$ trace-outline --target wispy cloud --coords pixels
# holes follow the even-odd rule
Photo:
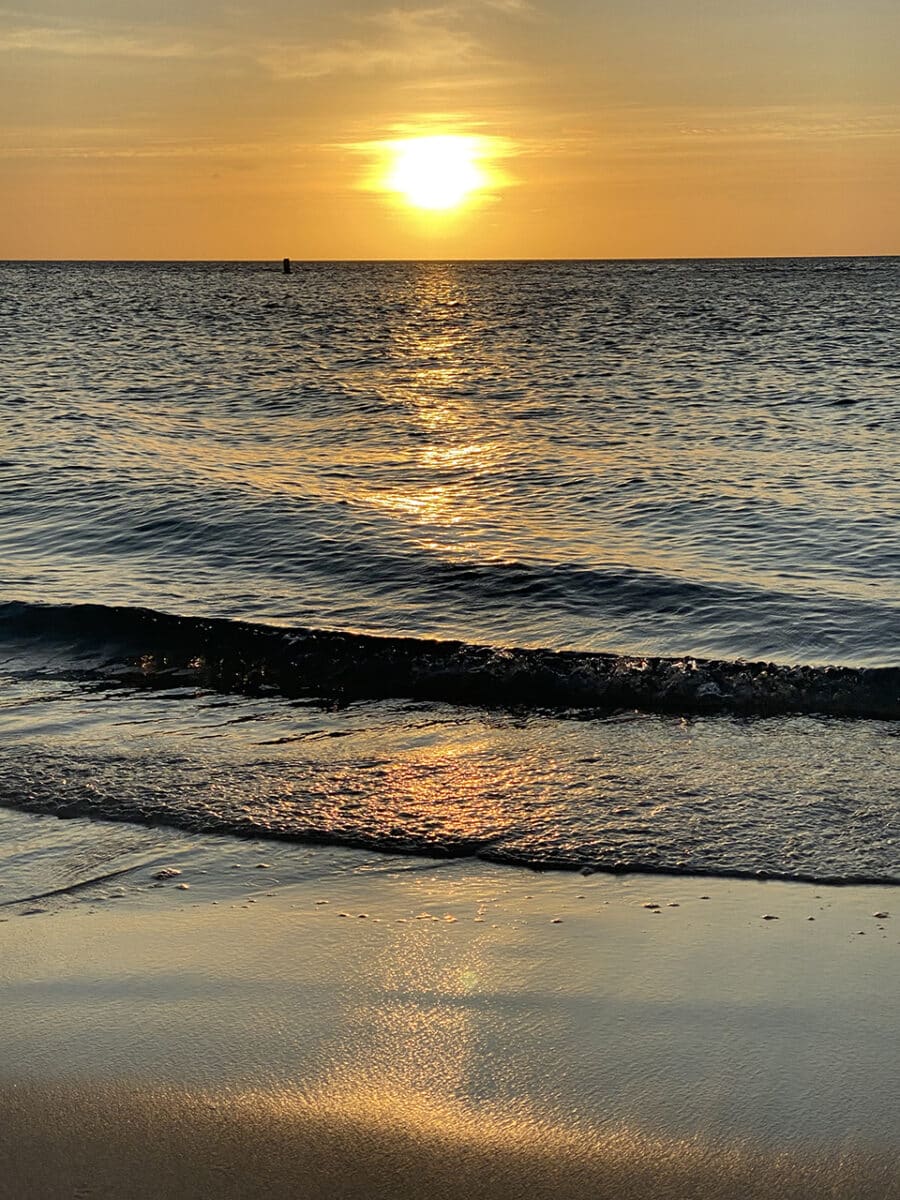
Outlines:
[[[130,35],[86,30],[72,27],[52,26],[27,26],[0,31],[0,52],[35,52],[78,56],[104,56],[122,58],[174,59],[191,58],[210,53],[186,41],[155,41]]]
[[[508,15],[518,17],[535,15],[536,11],[532,3],[527,0],[481,0],[482,5]]]
[[[725,112],[697,113],[694,120],[682,121],[673,126],[681,137],[712,141],[746,140],[754,141],[827,140],[896,137],[900,134],[900,108],[893,107],[876,110],[854,111],[850,109],[814,110],[793,106],[740,109]]]
[[[354,23],[353,36],[326,43],[287,42],[258,46],[251,51],[256,61],[277,78],[314,78],[328,75],[384,73],[423,76],[436,72],[461,72],[493,61],[483,45],[461,19],[462,8],[453,4],[409,9],[394,7],[359,16]]]
[[[305,43],[273,43],[252,48],[250,52],[254,60],[274,77],[282,79],[313,78],[339,74],[369,74],[382,71],[401,74],[445,69],[451,66],[463,68],[481,61],[475,43],[466,35],[446,30],[432,35],[426,43],[405,42],[373,44],[360,40],[348,40],[335,45],[318,46]]]
[[[296,137],[280,131],[273,132],[264,140],[222,140],[216,135],[199,135],[192,137],[166,136],[165,130],[157,127],[137,128],[126,126],[60,126],[50,128],[32,127],[4,130],[0,134],[0,161],[15,161],[78,165],[82,163],[100,166],[106,163],[152,161],[188,161],[230,169],[240,169],[288,159],[298,163],[303,155],[322,153],[329,147],[311,141],[299,147]]]
[[[389,73],[398,75],[457,72],[492,61],[478,40],[459,18],[459,10],[453,6],[412,9],[393,8],[359,17],[343,30],[344,36],[276,39],[261,31],[246,37],[225,36],[223,29],[161,29],[157,26],[102,24],[77,26],[46,17],[24,21],[21,12],[0,9],[0,53],[29,53],[101,58],[162,60],[227,59],[252,63],[275,79],[313,79],[332,75]]]

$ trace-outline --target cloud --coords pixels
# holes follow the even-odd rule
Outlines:
[[[22,14],[0,8],[0,18],[9,23],[0,30],[0,53],[48,54],[87,58],[166,60],[229,59],[254,63],[274,79],[310,79],[343,74],[426,74],[437,71],[454,73],[491,61],[475,37],[457,19],[457,10],[451,6],[407,10],[395,8],[358,18],[345,37],[327,39],[279,39],[257,32],[239,40],[225,38],[221,29],[178,31],[135,25],[67,25],[48,17],[24,22]]]
[[[89,142],[61,143],[0,147],[0,159],[33,159],[57,162],[72,160],[104,161],[109,160],[140,160],[209,159],[217,161],[238,158],[249,160],[271,156],[271,147],[257,143],[229,144],[162,142],[143,144],[102,145]]]
[[[440,70],[450,67],[462,68],[483,60],[478,57],[477,48],[469,37],[442,30],[438,35],[432,35],[426,44],[401,42],[376,45],[359,40],[350,40],[331,46],[319,46],[302,43],[261,45],[251,50],[253,59],[269,73],[278,79],[313,78],[339,74],[368,74],[377,72],[406,73]]]
[[[184,41],[164,41],[156,42],[122,34],[95,32],[74,28],[43,26],[32,26],[0,31],[0,52],[33,52],[59,54],[81,57],[88,56],[104,56],[122,58],[172,59],[192,58],[204,53],[196,46]]]
[[[726,110],[700,109],[676,115],[666,110],[647,110],[647,127],[668,138],[710,143],[753,142],[772,144],[787,141],[824,141],[895,138],[900,134],[900,108],[861,109],[849,107],[839,109],[807,108],[799,106],[739,107]]]
[[[275,82],[314,80],[345,76],[391,76],[402,86],[414,86],[432,93],[470,85],[481,90],[493,90],[516,69],[496,49],[496,19],[532,13],[529,0],[448,0],[409,8],[394,5],[378,10],[358,10],[308,33],[302,28],[278,38],[262,24],[240,37],[233,26],[172,26],[108,20],[76,24],[54,16],[0,8],[0,54],[58,55],[84,59],[219,62],[260,71]]]
[[[487,7],[511,16],[532,16],[536,13],[533,5],[527,0],[482,0],[482,3]]]
[[[347,73],[360,75],[381,72],[421,75],[437,71],[459,71],[490,61],[479,41],[459,23],[460,9],[453,5],[413,9],[391,8],[357,18],[360,35],[329,43],[271,43],[252,50],[254,59],[276,78],[311,78]]]

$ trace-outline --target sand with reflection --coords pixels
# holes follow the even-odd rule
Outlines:
[[[101,890],[29,916],[9,906],[0,927],[0,983],[5,1001],[0,1063],[0,1196],[7,1200],[79,1197],[492,1197],[744,1197],[888,1199],[900,1193],[895,1090],[898,1051],[890,1033],[900,965],[891,910],[894,889],[667,878],[539,875],[470,862],[384,866],[375,856],[346,851],[327,857],[324,875],[290,881],[291,850],[270,848],[270,870],[253,870],[260,847],[211,841],[184,848],[178,861],[188,892],[137,873],[117,898]]]
[[[0,1196],[12,1200],[74,1196],[110,1200],[181,1200],[190,1197],[310,1197],[379,1200],[493,1200],[591,1197],[624,1200],[735,1200],[885,1198],[897,1194],[897,1162],[871,1155],[771,1153],[749,1143],[723,1143],[657,1138],[626,1127],[601,1133],[551,1125],[526,1112],[480,1111],[442,1104],[426,1093],[332,1092],[239,1093],[133,1089],[124,1086],[39,1088],[31,1086],[0,1090],[0,1118],[7,1147]]]

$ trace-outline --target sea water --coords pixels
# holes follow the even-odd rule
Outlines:
[[[811,259],[679,262],[299,263],[288,277],[264,262],[0,264],[0,807],[72,817],[73,887],[128,849],[104,821],[438,857],[469,855],[522,866],[900,882],[900,355],[900,259]]]

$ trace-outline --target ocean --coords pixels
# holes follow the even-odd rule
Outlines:
[[[268,263],[0,263],[0,830],[5,830],[3,905],[46,894],[68,896],[153,859],[169,829],[223,856],[246,839],[277,839],[308,863],[311,845],[435,859],[475,857],[516,867],[900,883],[900,356],[900,258],[662,262],[296,263],[290,276]]]

